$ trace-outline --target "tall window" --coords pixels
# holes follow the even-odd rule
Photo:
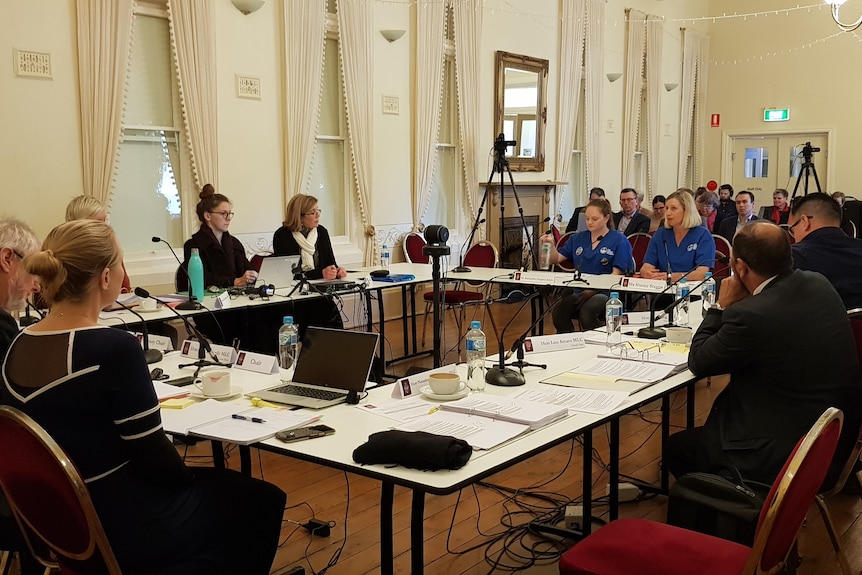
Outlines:
[[[563,220],[572,216],[576,207],[585,205],[588,200],[586,185],[585,153],[586,125],[585,109],[586,105],[586,83],[582,76],[581,85],[581,92],[578,102],[578,108],[574,147],[569,167],[568,185],[561,187],[562,196],[558,206]]]
[[[132,27],[132,43],[128,70],[122,142],[119,149],[116,183],[110,202],[109,217],[121,243],[128,252],[152,249],[151,236],[159,236],[173,245],[182,245],[185,236],[182,223],[182,207],[179,191],[181,184],[192,181],[189,158],[184,141],[178,88],[171,46],[167,13],[162,2],[158,5],[143,3],[136,7]]]

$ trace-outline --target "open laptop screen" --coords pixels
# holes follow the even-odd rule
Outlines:
[[[297,383],[310,384],[360,392],[364,390],[372,365],[378,340],[378,334],[372,333],[322,328],[309,326],[302,341],[302,345],[293,379]]]

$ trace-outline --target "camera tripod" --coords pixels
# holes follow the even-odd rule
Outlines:
[[[792,193],[791,200],[795,198],[804,175],[804,195],[807,196],[809,192],[809,178],[813,172],[814,179],[818,192],[822,194],[822,190],[813,161],[813,153],[820,151],[820,148],[813,148],[810,141],[805,143],[802,150],[803,160],[803,164]]]

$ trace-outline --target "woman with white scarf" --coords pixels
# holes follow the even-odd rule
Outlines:
[[[285,224],[275,232],[273,238],[274,254],[278,256],[300,255],[302,271],[307,279],[321,279],[330,280],[346,277],[346,269],[337,266],[328,231],[319,224],[321,211],[318,207],[318,200],[311,195],[297,194],[287,203]]]

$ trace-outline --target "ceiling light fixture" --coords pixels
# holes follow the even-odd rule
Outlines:
[[[831,4],[831,12],[833,19],[840,29],[845,32],[852,32],[859,28],[862,23],[862,15],[852,24],[847,24],[842,22],[839,17],[839,11],[841,6],[847,0],[825,0],[827,4]]]
[[[233,4],[242,14],[247,15],[260,9],[264,4],[266,0],[231,0]]]

